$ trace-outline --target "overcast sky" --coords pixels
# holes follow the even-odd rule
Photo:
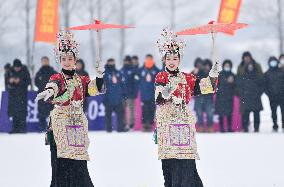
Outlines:
[[[217,47],[219,60],[223,60],[228,58],[232,60],[235,67],[239,64],[243,51],[249,50],[257,61],[261,63],[266,70],[266,62],[270,55],[274,55],[279,56],[278,51],[278,43],[274,25],[269,23],[275,14],[276,9],[275,4],[276,0],[243,0],[243,4],[240,11],[239,22],[249,23],[249,27],[239,31],[233,36],[229,36],[222,34],[217,34]],[[127,29],[126,44],[126,54],[132,55],[137,54],[142,62],[146,53],[152,53],[155,57],[158,66],[162,66],[156,46],[156,41],[159,37],[162,29],[170,24],[169,13],[169,1],[165,0],[145,0],[141,1],[125,0],[128,7],[126,14],[126,23],[136,26],[136,29]],[[15,57],[20,58],[25,64],[25,29],[22,17],[24,16],[22,1],[16,0],[0,0],[4,4],[5,8],[0,9],[0,16],[9,12],[10,16],[4,26],[8,28],[0,38],[0,57],[2,66],[7,62],[12,62]],[[177,0],[178,5],[176,19],[176,31],[195,26],[208,23],[208,21],[217,19],[220,4],[221,0]],[[194,59],[199,56],[203,58],[210,58],[211,48],[211,38],[209,34],[202,36],[188,36],[184,37],[187,43],[185,54],[182,64],[184,70],[189,71],[193,66]],[[103,61],[111,57],[118,59],[119,55],[119,30],[108,30],[103,32]],[[80,51],[80,56],[86,61],[88,70],[92,73],[94,69],[91,60],[89,45],[89,31],[74,31],[75,37],[81,44]],[[52,60],[52,64],[55,65],[53,54],[53,47],[51,44],[35,43],[35,58],[36,69],[39,69],[39,60],[42,55],[48,55]],[[90,22],[88,13],[80,8],[79,6],[72,11],[70,23],[71,26],[86,24]],[[111,17],[109,16],[110,4],[103,8],[103,17],[109,17],[109,22],[114,23],[118,23],[118,8],[112,9]],[[32,9],[31,15],[32,29],[34,26],[34,21],[35,9]],[[115,6],[119,0],[112,0]],[[32,0],[34,6],[36,1]],[[2,68],[0,72],[3,76]],[[261,16],[266,17],[264,20]],[[83,3],[87,0],[82,0]]]

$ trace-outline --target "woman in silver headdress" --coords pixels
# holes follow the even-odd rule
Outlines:
[[[79,46],[71,33],[62,31],[58,35],[58,42],[55,48],[55,55],[63,70],[60,73],[52,75],[43,92],[38,94],[36,100],[42,99],[51,103],[54,104],[54,109],[50,112],[49,123],[46,139],[47,144],[50,144],[52,172],[52,176],[51,187],[92,187],[93,185],[87,167],[87,162],[89,159],[88,151],[87,150],[89,145],[88,130],[88,122],[83,110],[84,99],[88,96],[92,96],[100,94],[104,92],[103,76],[104,70],[100,63],[97,63],[96,70],[96,79],[92,80],[87,76],[79,76],[75,71],[75,64],[78,57],[78,48]]]
[[[156,112],[157,129],[156,130],[157,134],[158,152],[158,156],[162,161],[162,166],[165,183],[164,182],[165,187],[202,187],[203,184],[198,174],[196,167],[195,159],[199,159],[195,137],[196,133],[195,125],[196,121],[195,117],[189,109],[188,106],[191,97],[196,95],[213,93],[214,91],[215,83],[219,73],[219,68],[218,63],[214,63],[208,77],[201,79],[196,78],[193,74],[181,72],[179,69],[180,62],[184,52],[185,43],[177,38],[177,36],[174,32],[164,29],[162,35],[162,39],[158,40],[158,45],[161,56],[164,60],[166,70],[157,74],[155,82],[155,95],[157,107]]]

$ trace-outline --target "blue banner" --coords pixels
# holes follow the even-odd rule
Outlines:
[[[88,97],[87,100],[87,104],[86,115],[88,119],[89,123],[89,130],[104,130],[105,128],[105,107],[102,101],[103,101],[103,95],[99,95],[99,96],[92,97]],[[27,123],[27,131],[30,132],[38,132],[39,130],[39,121],[37,115],[38,115],[38,111],[37,104],[34,100],[37,94],[37,92],[33,91],[29,91],[28,94],[28,115],[26,119]],[[9,119],[8,114],[8,92],[2,92],[1,106],[0,113],[0,132],[7,132],[11,131],[12,127],[12,119]]]

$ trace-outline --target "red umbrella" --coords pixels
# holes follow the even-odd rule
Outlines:
[[[119,28],[122,29],[131,28],[135,28],[131,26],[122,25],[112,24],[107,24],[103,23],[99,20],[94,20],[94,23],[86,25],[78,26],[67,28],[65,29],[68,30],[93,30],[97,31],[96,49],[97,62],[98,60],[99,62],[99,45],[98,34],[100,30],[107,29]]]
[[[248,25],[244,23],[215,23],[214,21],[210,21],[207,25],[204,25],[193,28],[187,29],[184,30],[176,33],[178,35],[190,35],[203,34],[207,34],[211,33],[212,37],[212,59],[214,63],[215,61],[215,41],[216,33],[221,32],[225,33],[228,32],[234,31],[245,27]]]
[[[214,23],[214,21],[210,21],[207,25],[203,25],[198,27],[182,30],[184,31],[177,32],[178,35],[190,35],[203,34],[214,33],[223,32],[225,33],[231,31],[237,30],[243,28],[247,26],[247,24],[241,23]]]
[[[95,30],[97,31],[105,29],[120,28],[124,29],[127,28],[135,28],[131,26],[122,25],[112,24],[107,24],[103,23],[99,20],[94,20],[94,23],[86,25],[78,26],[65,29],[68,30]]]
[[[211,33],[212,37],[212,60],[214,64],[215,62],[215,41],[216,33],[221,32],[225,33],[234,31],[245,27],[248,26],[247,24],[243,23],[215,23],[214,21],[210,21],[207,25],[204,25],[193,28],[187,29],[184,30],[176,33],[178,35],[190,35],[203,34],[207,34]],[[218,78],[216,84],[217,87],[218,82]]]

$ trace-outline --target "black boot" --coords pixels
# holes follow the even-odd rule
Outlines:
[[[276,123],[274,123],[273,128],[273,132],[277,132],[278,130],[278,124]]]

